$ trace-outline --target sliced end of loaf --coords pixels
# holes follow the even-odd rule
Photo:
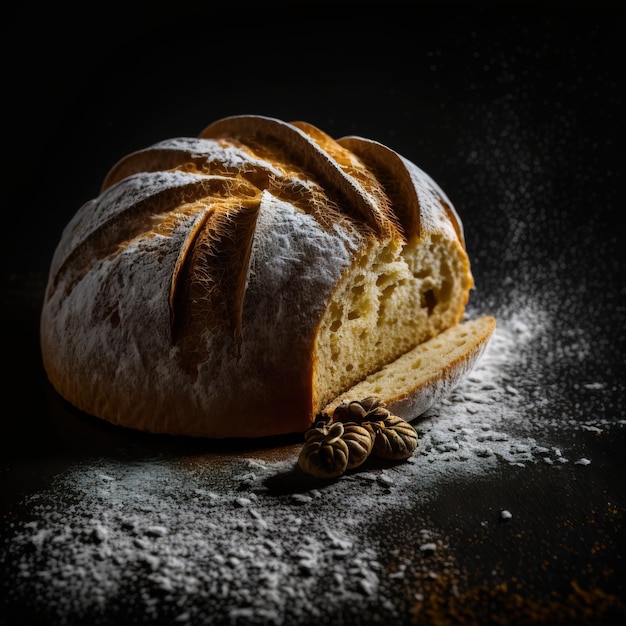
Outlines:
[[[321,410],[332,416],[336,407],[343,403],[372,396],[380,397],[393,413],[408,420],[414,419],[447,395],[461,382],[474,366],[484,351],[496,327],[496,320],[490,316],[483,316],[476,319],[457,324],[410,350],[391,363],[386,365],[332,400]]]
[[[458,323],[461,318],[473,283],[466,253],[458,240],[427,232],[421,239],[414,238],[407,243],[397,240],[375,243],[357,258],[334,292],[319,326],[315,351],[314,406],[320,409],[339,394],[410,350]]]

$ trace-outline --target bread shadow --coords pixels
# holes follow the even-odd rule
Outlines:
[[[140,458],[158,455],[172,458],[201,455],[234,456],[241,456],[253,453],[266,453],[274,449],[285,449],[302,441],[302,434],[272,436],[253,438],[227,438],[213,439],[209,438],[146,432],[111,423],[82,411],[74,406],[57,393],[50,383],[46,382],[45,389],[47,404],[47,413],[38,417],[46,427],[39,426],[33,431],[45,433],[49,447],[65,454],[73,454],[85,457],[95,456],[102,457]]]
[[[352,469],[337,477],[329,478],[319,478],[306,473],[296,464],[288,470],[276,473],[266,478],[263,483],[265,488],[273,495],[285,495],[304,494],[311,491],[327,489],[346,479],[357,480],[361,477],[369,482],[383,475],[381,471],[399,466],[407,462],[406,460],[391,460],[378,457],[370,456],[363,464],[356,468]]]

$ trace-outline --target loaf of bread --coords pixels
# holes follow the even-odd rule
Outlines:
[[[106,176],[99,196],[83,205],[64,230],[52,259],[41,319],[41,344],[44,367],[55,390],[78,409],[113,423],[149,432],[211,437],[253,437],[304,432],[322,410],[330,414],[341,399],[377,395],[398,415],[412,420],[447,393],[474,364],[496,326],[490,315],[462,322],[473,281],[461,221],[442,189],[416,165],[380,143],[354,136],[335,140],[311,124],[244,115],[221,119],[208,126],[198,137],[166,140],[122,158]]]

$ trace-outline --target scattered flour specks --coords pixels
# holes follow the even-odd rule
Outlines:
[[[409,609],[389,602],[388,590],[413,571],[432,579],[445,564],[446,544],[435,528],[422,528],[414,555],[399,555],[393,564],[369,531],[373,522],[394,511],[428,501],[443,482],[457,475],[479,475],[502,463],[520,467],[542,462],[557,469],[564,464],[586,465],[592,461],[577,454],[572,460],[558,441],[559,427],[578,428],[594,433],[624,423],[570,421],[566,414],[554,423],[543,412],[548,400],[536,391],[546,363],[536,357],[536,345],[551,330],[549,317],[531,307],[498,317],[498,328],[487,350],[470,376],[446,399],[414,423],[420,437],[419,449],[406,463],[348,473],[332,484],[280,491],[274,485],[293,474],[300,445],[292,445],[276,454],[201,455],[188,459],[159,458],[130,462],[108,460],[77,466],[59,476],[52,488],[23,502],[30,522],[15,525],[0,557],[10,562],[16,580],[7,601],[23,601],[53,623],[112,621],[116,616],[164,623],[305,624],[332,619],[334,624],[350,622],[350,607],[373,611],[379,621],[396,622]],[[585,381],[580,387],[591,393],[602,392],[602,383]],[[509,520],[513,514],[502,509],[501,520]],[[421,593],[415,588],[413,600]]]

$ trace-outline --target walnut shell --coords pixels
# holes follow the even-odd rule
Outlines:
[[[391,413],[386,409],[383,401],[379,398],[372,396],[358,401],[343,402],[335,408],[333,415],[333,420],[345,423],[350,422],[355,422],[360,425],[366,421],[375,421],[382,420]]]
[[[413,426],[403,419],[394,415],[390,415],[383,420],[369,423],[375,434],[375,438],[373,448],[373,452],[376,456],[387,459],[396,460],[400,460],[405,459],[411,456],[417,447],[418,440],[418,436]]]
[[[298,460],[299,467],[308,474],[321,478],[335,478],[340,476],[347,470],[350,448],[342,437],[344,433],[344,425],[338,422],[328,427],[323,425],[318,428],[309,429],[305,434],[305,443],[302,448]]]
[[[371,412],[378,408],[384,408],[385,404],[381,398],[374,396],[369,396],[359,401],[360,405],[364,408],[366,412]]]
[[[361,422],[365,416],[366,412],[360,403],[356,401],[352,401],[350,402],[344,402],[336,408],[333,414],[333,420],[341,422]]]
[[[349,455],[347,469],[352,469],[358,467],[365,461],[372,451],[374,442],[374,434],[372,430],[355,423],[348,423],[344,425],[344,433],[342,438],[347,445],[349,450]]]

